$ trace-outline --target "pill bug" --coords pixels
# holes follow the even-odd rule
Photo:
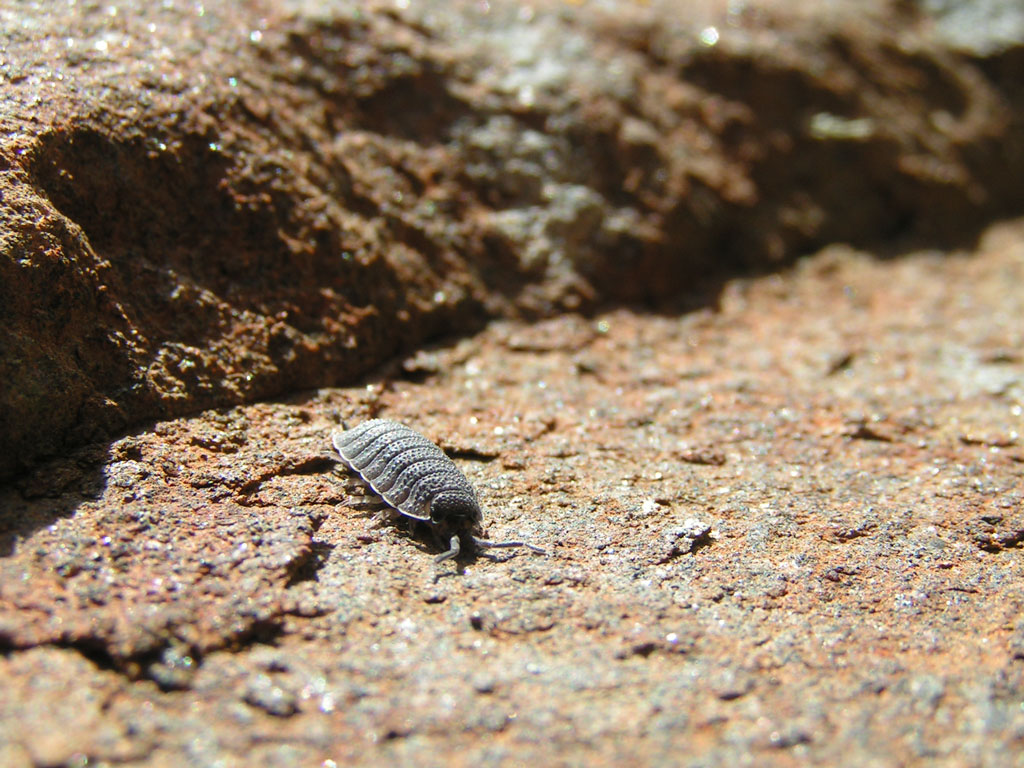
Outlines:
[[[463,546],[480,548],[523,547],[544,555],[544,550],[521,541],[492,542],[482,538],[482,512],[473,486],[447,455],[426,437],[407,426],[391,420],[373,419],[332,434],[332,442],[343,463],[362,478],[383,501],[403,516],[426,523],[449,548],[435,559],[438,563],[458,556]]]

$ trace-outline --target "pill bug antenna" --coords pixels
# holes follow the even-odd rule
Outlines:
[[[474,536],[472,540],[477,547],[483,549],[506,548],[523,547],[537,554],[548,555],[547,551],[534,545],[521,541],[514,541],[494,542],[478,538]]]
[[[435,563],[440,563],[455,558],[459,555],[461,547],[459,535],[453,535],[450,540],[449,549],[445,552],[435,557]]]

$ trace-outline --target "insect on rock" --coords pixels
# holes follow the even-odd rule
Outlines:
[[[449,548],[435,559],[440,562],[457,557],[463,548],[492,548],[523,547],[539,554],[547,554],[543,549],[521,541],[492,542],[482,538],[482,512],[475,491],[466,477],[440,448],[420,433],[398,422],[384,419],[374,419],[332,434],[332,442],[343,463],[359,476],[387,504],[403,516],[426,523]]]

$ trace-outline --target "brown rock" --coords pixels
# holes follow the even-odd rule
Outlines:
[[[766,268],[833,240],[865,244],[904,234],[947,241],[971,237],[992,216],[1019,209],[1021,95],[1010,65],[1020,50],[1005,34],[965,44],[944,16],[941,33],[909,4],[878,3],[820,12],[796,2],[765,7],[623,3],[618,7],[463,3],[373,3],[322,11],[307,6],[74,5],[6,15],[0,119],[0,325],[0,477],[148,420],[352,380],[434,335],[467,332],[488,316],[587,309],[604,300],[660,300],[743,267]],[[950,40],[967,53],[950,56]]]
[[[677,764],[1001,765],[1020,752],[1023,722],[1020,458],[1024,224],[997,224],[959,255],[948,248],[1012,206],[1019,172],[1019,42],[951,34],[952,10],[926,18],[916,4],[808,4],[390,3],[311,5],[61,4],[48,13],[6,13],[2,52],[0,458],[11,482],[0,490],[0,757],[3,765]],[[527,540],[551,556],[505,551],[437,566],[430,538],[363,513],[326,454],[332,428],[378,415],[410,423],[451,452],[481,493],[490,538]],[[871,252],[834,244],[776,274],[729,276],[746,264],[762,270],[832,240],[885,244]],[[596,303],[669,297],[657,313]],[[947,248],[909,251],[890,238],[912,234]],[[463,339],[413,352],[426,338],[450,331]]]

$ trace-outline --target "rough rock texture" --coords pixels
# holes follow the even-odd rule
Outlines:
[[[0,766],[590,765],[1024,765],[1024,437],[1024,221],[990,222],[1020,211],[1024,154],[1021,17],[1012,3],[882,2],[439,2],[227,4],[86,2],[0,5],[0,478]],[[403,525],[378,525],[328,454],[331,429],[375,415],[402,420],[440,442],[481,491],[490,539],[523,538],[551,555],[509,551],[436,565],[433,539]]]
[[[389,2],[303,3],[202,4],[181,2],[19,4],[0,10],[0,448],[0,477],[149,420],[352,380],[429,338],[476,329],[485,318],[588,310],[606,300],[655,301],[740,269],[767,269],[833,241],[867,245],[906,236],[938,242],[967,241],[992,217],[1020,211],[1019,179],[1024,171],[1020,42],[1009,23],[958,37],[958,14],[941,3],[660,2],[514,3]]]
[[[615,311],[590,318],[566,315],[534,325],[506,321],[450,346],[419,351],[390,375],[360,387],[333,389],[176,420],[48,464],[2,492],[0,553],[0,760],[6,766],[94,764],[199,765],[742,765],[1014,766],[1024,750],[1024,567],[1023,562],[1024,296],[1006,286],[1024,283],[1024,222],[992,228],[974,255],[922,252],[886,262],[841,246],[830,248],[779,275],[727,283],[719,307],[677,316]],[[547,558],[519,551],[436,566],[429,538],[373,522],[323,455],[336,422],[375,414],[414,423],[454,455],[482,495],[492,538],[521,537],[552,552]]]

